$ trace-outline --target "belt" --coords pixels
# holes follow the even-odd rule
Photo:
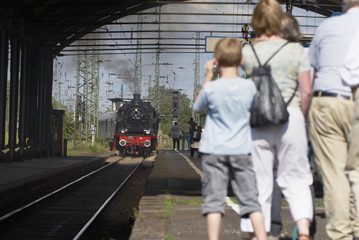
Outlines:
[[[336,97],[343,98],[348,100],[352,100],[353,99],[352,96],[348,96],[335,93],[320,91],[315,91],[313,94],[314,97]]]

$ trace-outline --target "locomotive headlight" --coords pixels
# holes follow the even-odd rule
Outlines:
[[[148,140],[147,139],[144,143],[145,147],[150,147],[151,146],[151,142]]]
[[[120,146],[122,146],[122,147],[126,145],[126,140],[122,139],[119,141]]]
[[[125,129],[121,129],[120,131],[121,133],[125,133]]]
[[[146,134],[150,134],[151,130],[150,132],[150,129],[146,129],[144,130]]]

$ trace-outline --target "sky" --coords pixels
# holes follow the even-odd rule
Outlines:
[[[142,16],[142,21],[147,23],[156,22],[161,22],[161,24],[142,24],[142,30],[171,30],[172,32],[159,34],[163,38],[188,38],[183,40],[161,40],[161,43],[168,44],[180,43],[185,44],[195,44],[196,32],[200,32],[200,38],[203,39],[207,36],[224,36],[242,37],[241,29],[244,23],[250,25],[251,15],[255,6],[238,4],[245,1],[239,0],[227,0],[220,4],[172,4],[143,11],[150,14]],[[112,106],[109,98],[121,97],[121,84],[123,89],[123,97],[132,97],[134,90],[134,71],[136,55],[133,50],[115,50],[119,48],[125,48],[125,44],[133,44],[137,42],[130,37],[136,37],[136,33],[102,33],[100,37],[113,39],[105,43],[113,44],[113,50],[105,52],[110,54],[99,55],[100,95],[100,111],[104,111]],[[167,53],[164,49],[160,55],[160,85],[170,88],[179,89],[191,99],[193,94],[195,50],[179,50],[193,53]],[[53,97],[67,105],[70,110],[74,110],[76,80],[77,72],[76,68],[77,56],[65,56],[71,52],[63,51],[64,56],[55,58],[54,67]],[[301,31],[304,36],[312,37],[316,28],[325,18],[318,14],[313,13],[294,7],[293,13],[300,25]],[[145,98],[148,94],[148,85],[154,85],[156,55],[143,50],[142,60],[141,96]],[[101,31],[107,30],[121,31],[134,30],[138,29],[138,24],[127,24],[137,22],[138,16],[134,15],[119,19],[113,24],[101,27]],[[199,65],[201,84],[204,79],[204,63],[212,58],[213,53],[207,53],[201,49]],[[217,14],[222,13],[225,15],[212,16],[178,15],[168,13],[211,13]],[[158,33],[142,33],[142,38],[158,38]],[[231,33],[227,34],[213,32],[218,30],[239,31],[235,34]],[[157,43],[157,40],[142,40],[143,44]],[[181,30],[196,31],[190,33],[179,33],[175,30]],[[78,49],[75,47],[68,47],[64,50]],[[203,22],[207,24],[193,24],[197,22]],[[200,44],[205,44],[205,40],[200,40]],[[153,14],[160,11],[162,15]],[[93,33],[87,37],[95,37]],[[282,9],[286,10],[283,4]],[[102,40],[99,44],[104,43]]]

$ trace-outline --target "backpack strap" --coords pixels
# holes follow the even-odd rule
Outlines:
[[[277,50],[277,51],[272,54],[272,56],[263,64],[265,65],[278,53],[281,49],[289,43],[288,41],[286,42],[278,49]]]
[[[275,51],[272,55],[263,65],[269,64],[268,63],[281,49],[289,43],[288,41],[284,43],[280,48]],[[296,87],[292,95],[289,100],[285,103],[287,107],[293,99],[298,88],[298,80],[296,86]],[[262,64],[261,64],[257,54],[253,46],[253,45],[250,44],[251,47],[253,51],[259,65],[260,66],[262,66]]]
[[[298,81],[297,81],[295,90],[294,91],[292,95],[289,100],[285,103],[286,105],[287,106],[288,106],[294,97],[297,91],[298,87]]]
[[[274,52],[271,56],[263,65],[269,64],[268,63],[282,48],[290,42],[286,41],[281,47]],[[262,64],[261,64],[257,54],[252,44],[250,44],[251,47],[253,51],[259,65],[260,66],[262,66]]]
[[[253,51],[259,66],[262,66],[259,59],[257,54],[252,44],[250,44],[251,47]]]

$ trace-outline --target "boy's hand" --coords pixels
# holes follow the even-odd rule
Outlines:
[[[210,60],[206,62],[205,66],[206,72],[206,76],[204,81],[202,85],[202,87],[207,83],[211,81],[212,80],[214,76],[213,69],[214,64],[216,60],[214,59],[212,60]],[[197,101],[202,91],[202,88],[201,88],[197,95],[197,98],[196,96],[195,102]]]
[[[204,84],[212,80],[213,76],[214,76],[213,69],[214,64],[214,60],[210,60],[208,61],[207,61],[205,65],[206,73],[206,77],[204,83]]]

